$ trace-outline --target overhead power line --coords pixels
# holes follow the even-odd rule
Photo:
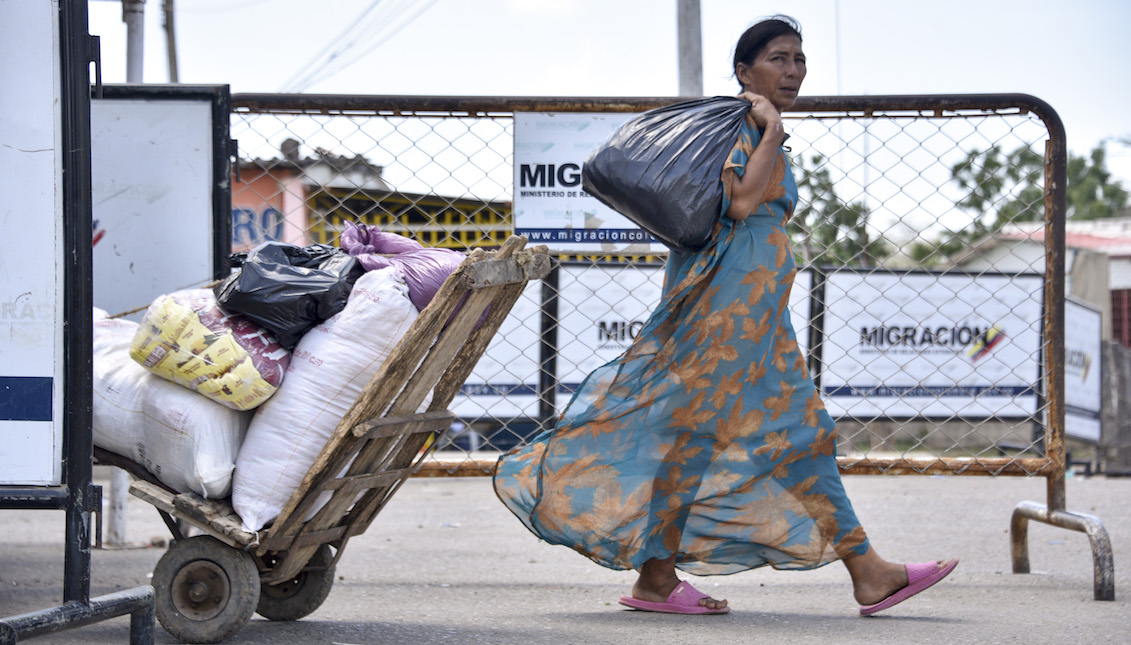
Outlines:
[[[303,66],[280,88],[281,92],[302,92],[314,84],[328,79],[349,67],[375,50],[394,36],[433,5],[438,0],[373,0],[347,27],[327,44],[322,50]]]

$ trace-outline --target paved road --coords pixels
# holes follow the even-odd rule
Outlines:
[[[1116,601],[1099,602],[1092,600],[1093,568],[1088,539],[1082,534],[1034,523],[1029,531],[1033,575],[1011,574],[1008,527],[1012,510],[1020,500],[1045,501],[1044,479],[964,477],[849,477],[845,484],[876,549],[890,559],[919,561],[958,556],[963,561],[950,579],[879,617],[858,618],[845,568],[837,564],[807,572],[752,571],[732,576],[693,579],[700,588],[729,599],[734,611],[724,616],[683,617],[622,610],[615,599],[631,587],[632,573],[605,570],[567,549],[539,543],[496,501],[487,479],[415,479],[406,484],[366,534],[351,541],[338,567],[338,579],[327,601],[313,615],[294,623],[274,623],[256,617],[226,643],[404,644],[445,643],[581,644],[730,643],[1038,643],[1103,642],[1131,643],[1131,479],[1075,478],[1068,480],[1068,510],[1099,516],[1112,538],[1116,565]],[[61,602],[63,514],[57,511],[0,511],[0,617],[43,609]],[[166,538],[167,532],[152,508],[131,497],[127,533],[134,547],[93,552],[92,596],[145,584],[163,549],[147,545],[152,537]],[[28,642],[93,645],[128,642],[128,618],[119,618]],[[156,643],[177,642],[158,626]]]

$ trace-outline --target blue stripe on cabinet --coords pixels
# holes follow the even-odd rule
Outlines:
[[[52,421],[53,385],[53,377],[12,377],[0,376],[0,421]]]

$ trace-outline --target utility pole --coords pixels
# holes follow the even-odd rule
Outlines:
[[[144,55],[144,10],[145,0],[122,0],[123,18],[127,28],[127,64],[126,79],[128,83],[143,83]]]
[[[163,6],[164,26],[166,37],[166,47],[169,83],[179,83],[178,64],[176,50],[175,27],[174,18],[175,14],[174,5],[174,0],[164,0]]]
[[[700,14],[700,0],[677,0],[677,33],[679,88],[679,96],[698,97],[703,95],[703,79],[702,32]]]

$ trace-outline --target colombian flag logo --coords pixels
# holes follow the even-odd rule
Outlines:
[[[994,347],[998,345],[1005,338],[1005,334],[999,326],[995,324],[977,337],[967,352],[967,356],[970,358],[971,362],[976,362],[990,353]]]

